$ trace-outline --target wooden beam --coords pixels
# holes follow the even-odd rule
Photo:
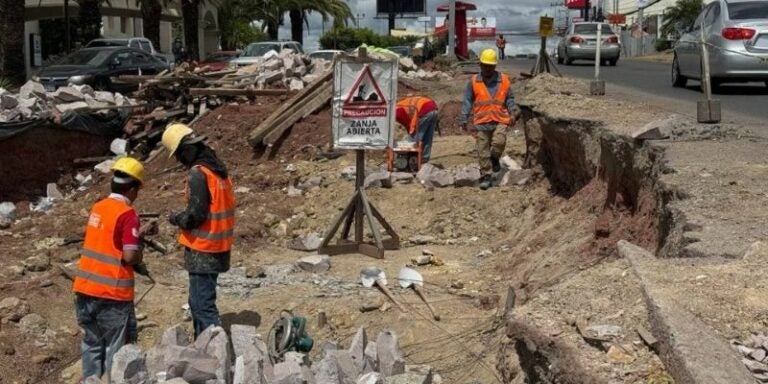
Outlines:
[[[214,96],[230,96],[234,97],[239,96],[253,97],[258,96],[278,96],[288,94],[290,91],[286,89],[266,89],[262,90],[250,89],[222,88],[190,88],[189,91],[191,96],[201,96],[205,95]]]
[[[263,144],[270,146],[277,142],[282,135],[287,130],[297,122],[311,114],[323,106],[329,103],[333,95],[332,83],[325,83],[319,88],[304,100],[305,104],[301,107],[290,112],[290,113],[283,116],[275,123],[270,131],[263,140]]]

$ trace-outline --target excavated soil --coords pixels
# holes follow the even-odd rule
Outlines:
[[[426,189],[416,183],[367,190],[369,198],[401,236],[403,248],[378,261],[361,255],[334,256],[330,272],[314,275],[294,270],[293,262],[305,253],[285,249],[294,236],[325,231],[353,194],[353,182],[342,177],[341,170],[355,163],[352,154],[313,162],[317,153],[330,140],[330,114],[325,109],[294,126],[288,136],[269,153],[254,153],[245,140],[249,131],[272,111],[280,99],[263,98],[252,105],[227,105],[211,112],[195,126],[229,167],[237,189],[238,219],[232,271],[220,277],[219,305],[225,324],[252,323],[264,335],[282,309],[291,309],[310,318],[310,332],[317,341],[334,340],[346,343],[361,324],[372,333],[390,327],[398,334],[409,364],[431,364],[448,383],[523,382],[519,367],[499,355],[510,344],[505,332],[505,298],[510,287],[518,294],[514,312],[580,352],[576,359],[595,374],[623,383],[645,382],[663,374],[655,355],[646,350],[632,329],[638,325],[646,326],[638,285],[623,262],[615,260],[611,242],[625,237],[654,250],[660,237],[655,228],[656,200],[648,186],[616,179],[617,169],[598,172],[601,135],[588,131],[569,146],[557,148],[562,157],[549,164],[528,157],[532,149],[527,126],[520,122],[509,134],[507,153],[521,164],[530,162],[534,174],[527,184],[481,190],[472,187]],[[0,382],[75,382],[80,378],[76,362],[80,335],[74,320],[69,281],[58,272],[58,265],[68,263],[77,251],[73,245],[59,246],[64,238],[80,234],[90,205],[108,192],[104,176],[89,190],[73,194],[46,214],[31,215],[0,234],[0,248],[6,266],[19,265],[27,256],[50,253],[54,266],[48,272],[27,272],[23,277],[3,268],[6,284],[0,286],[0,297],[19,297],[28,301],[33,312],[45,318],[56,337],[24,333],[16,323],[1,324],[0,340]],[[146,261],[158,283],[136,310],[148,318],[141,322],[140,344],[153,345],[165,327],[184,321],[182,306],[186,301],[186,279],[173,228],[164,220],[168,213],[182,208],[183,171],[173,169],[175,162],[161,153],[146,165],[149,178],[136,203],[138,211],[160,213],[160,233],[156,239],[172,247],[169,255],[147,254]],[[446,168],[476,164],[474,140],[459,131],[457,122],[463,83],[411,87],[438,100],[444,136],[435,138],[433,163]],[[618,341],[632,360],[629,366],[621,365],[579,338],[572,327],[572,318],[621,325],[623,334]],[[397,270],[427,247],[445,263],[422,267],[427,295],[444,320],[435,323],[412,291],[397,287]],[[379,293],[359,286],[359,268],[375,265],[384,268],[397,297],[407,305],[407,314],[394,309],[362,313],[358,307],[369,302],[385,302]],[[581,176],[575,179],[559,177],[550,168],[581,151],[593,162],[573,163],[570,168]],[[287,197],[287,185],[315,176],[323,177],[322,186],[297,197]],[[373,169],[383,166],[380,154],[371,154],[366,167]],[[328,326],[320,327],[316,319],[322,311],[328,319]],[[150,288],[142,278],[137,293]],[[645,175],[638,171],[629,178]]]

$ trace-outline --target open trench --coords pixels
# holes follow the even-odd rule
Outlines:
[[[555,119],[529,108],[522,108],[522,119],[524,123],[526,148],[524,168],[536,169],[546,177],[552,196],[564,198],[574,205],[576,200],[585,199],[592,203],[594,222],[582,224],[594,227],[593,237],[579,248],[572,262],[566,263],[565,270],[546,281],[533,284],[522,280],[533,272],[514,271],[510,285],[516,287],[517,305],[522,305],[544,287],[555,284],[569,275],[604,261],[617,258],[616,242],[624,238],[662,257],[674,254],[683,246],[676,213],[666,208],[671,199],[683,198],[678,193],[659,182],[658,177],[665,169],[662,150],[651,145],[612,133],[594,122],[582,120],[569,120]],[[605,382],[605,378],[594,374],[579,363],[579,349],[539,329],[524,318],[517,318],[508,307],[506,333],[508,340],[499,351],[497,368],[505,383],[522,382],[518,376],[523,373],[528,383],[594,383]],[[526,262],[518,260],[517,265],[525,266]]]

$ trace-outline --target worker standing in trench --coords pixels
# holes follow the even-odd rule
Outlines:
[[[505,150],[507,130],[514,124],[514,97],[511,87],[511,81],[508,75],[496,71],[497,60],[497,53],[492,49],[486,49],[481,52],[480,59],[481,74],[472,76],[466,88],[461,117],[461,124],[464,131],[468,130],[469,114],[473,113],[473,122],[469,131],[475,136],[481,173],[480,189],[487,190],[492,184],[492,173],[501,171],[500,159]]]
[[[134,298],[134,272],[142,273],[143,257],[140,239],[145,233],[140,228],[139,216],[133,206],[144,179],[144,167],[139,161],[127,156],[117,160],[112,168],[114,172],[111,181],[111,194],[93,205],[87,223],[84,241],[73,285],[77,323],[85,331],[81,346],[83,379],[93,376],[100,378],[105,373],[110,374],[113,355],[127,342],[136,342],[136,332]]]
[[[435,131],[439,129],[438,107],[435,101],[427,97],[418,96],[404,97],[396,103],[396,121],[400,124],[406,127],[408,133],[415,142],[421,142],[422,163],[428,163],[431,155],[431,150],[433,138]]]
[[[203,142],[203,138],[194,134],[191,128],[183,124],[172,124],[164,131],[161,141],[172,156],[189,170],[186,182],[186,210],[169,216],[169,223],[182,229],[178,242],[184,246],[184,264],[189,276],[189,291],[188,302],[192,316],[195,338],[210,326],[222,325],[216,302],[216,288],[218,275],[229,270],[235,220],[234,214],[235,202],[232,181],[225,166],[212,149]]]

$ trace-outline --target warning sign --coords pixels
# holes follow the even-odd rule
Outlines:
[[[334,70],[334,105],[333,112],[334,144],[336,148],[345,149],[384,149],[392,145],[393,137],[392,133],[394,124],[394,104],[396,104],[397,64],[393,61],[388,61],[361,63],[350,61],[341,61],[336,63]]]

